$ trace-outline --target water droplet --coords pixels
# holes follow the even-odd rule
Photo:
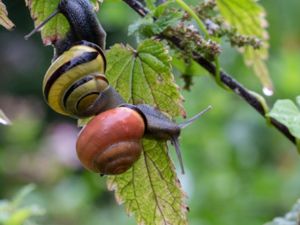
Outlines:
[[[6,125],[10,125],[11,123],[11,122],[6,116],[0,108],[0,124]]]
[[[7,120],[0,118],[0,124],[7,125],[9,125],[9,122]]]
[[[264,87],[263,90],[264,95],[268,96],[272,96],[273,94],[273,90],[267,87]]]

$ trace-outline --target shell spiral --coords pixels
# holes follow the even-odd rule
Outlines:
[[[103,174],[119,174],[127,171],[140,156],[142,149],[142,145],[141,141],[144,134],[145,128],[143,118],[135,111],[131,109],[123,107],[119,107],[103,112],[92,119],[82,130],[77,140],[76,148],[78,157],[83,165],[88,169]]]
[[[90,42],[82,41],[75,44],[56,59],[51,65],[45,75],[43,83],[43,92],[47,103],[53,110],[61,114],[77,118],[89,116],[97,113],[92,113],[86,114],[85,112],[93,106],[99,96],[100,93],[106,90],[110,86],[104,74],[106,66],[106,62],[105,57],[101,49],[96,45]]]

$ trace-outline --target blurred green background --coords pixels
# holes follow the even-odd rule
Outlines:
[[[0,199],[11,199],[19,189],[30,183],[36,183],[36,189],[25,198],[25,204],[39,204],[47,213],[43,216],[34,218],[35,224],[56,225],[107,225],[118,224],[131,225],[135,224],[134,219],[127,216],[122,206],[117,206],[112,193],[106,190],[105,179],[82,169],[75,155],[75,143],[78,130],[75,121],[52,112],[42,99],[41,84],[45,72],[49,66],[52,55],[52,47],[43,47],[39,34],[27,41],[22,37],[34,27],[24,1],[6,1],[9,15],[16,25],[16,30],[9,32],[0,27],[0,106],[13,122],[12,127],[0,126]],[[194,124],[182,132],[181,143],[186,173],[183,177],[178,170],[180,180],[188,197],[187,202],[190,209],[188,216],[191,225],[230,225],[234,224],[253,225],[261,225],[274,217],[284,214],[300,196],[300,158],[294,146],[284,137],[271,127],[251,108],[235,95],[217,86],[211,78],[204,73],[196,77],[191,92],[183,91],[187,113],[190,117],[211,103],[213,109]],[[279,0],[267,1],[263,0],[259,2],[266,8],[269,23],[270,45],[270,57],[268,64],[275,87],[275,95],[266,99],[271,106],[277,98],[287,98],[294,99],[299,94],[300,72],[300,13],[300,0],[283,1]],[[106,0],[102,6],[99,17],[108,34],[107,47],[119,42],[135,45],[135,38],[127,36],[127,26],[139,17],[121,1]],[[244,66],[241,56],[224,43],[222,58],[222,67],[247,87],[261,94],[261,86],[250,70]],[[182,88],[183,82],[176,73],[178,83]],[[178,169],[177,161],[171,148],[172,156]]]

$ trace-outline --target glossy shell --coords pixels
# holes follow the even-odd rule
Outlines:
[[[101,92],[105,90],[110,86],[104,75],[106,63],[104,54],[98,46],[90,42],[82,41],[72,47],[67,51],[66,51],[52,63],[45,75],[43,83],[43,91],[45,99],[51,108],[58,113],[74,117],[81,117],[81,114],[95,102]]]
[[[141,140],[144,134],[145,126],[142,117],[135,111],[131,109],[122,107],[106,111],[98,115],[94,118],[84,127],[79,135],[76,146],[78,156],[83,165],[88,169],[103,174],[120,174],[128,170],[140,156],[142,148]]]

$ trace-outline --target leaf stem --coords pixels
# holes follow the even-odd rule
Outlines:
[[[209,34],[204,24],[192,9],[182,0],[175,0],[176,3],[183,9],[195,20],[199,27],[202,32],[203,32],[206,39],[209,38]]]

